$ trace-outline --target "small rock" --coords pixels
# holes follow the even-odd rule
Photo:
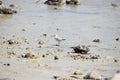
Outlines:
[[[85,77],[84,75],[83,79],[90,79],[97,80],[101,80],[102,78],[100,75],[94,72],[92,72],[88,73]]]
[[[22,29],[22,31],[27,31],[24,29]]]
[[[56,56],[54,56],[54,60],[58,60],[59,58]]]
[[[93,55],[95,56],[91,55],[90,54],[90,58],[93,59],[97,59],[101,56],[97,55]]]
[[[77,71],[76,71],[72,74],[75,75],[82,75],[82,73]]]
[[[9,7],[15,7],[15,5],[14,4],[10,4]]]
[[[47,56],[43,55],[42,55],[43,58]]]
[[[72,47],[75,52],[76,53],[87,54],[88,51],[89,53],[90,49],[84,45],[77,45],[79,46],[71,47],[71,49]]]
[[[17,11],[7,8],[4,8],[0,9],[0,11],[4,14],[10,14],[17,13]]]
[[[54,79],[57,79],[59,77],[57,76],[53,76]]]
[[[55,10],[59,9],[55,7],[54,10]]]
[[[43,34],[44,37],[48,36],[46,35],[48,34]]]
[[[41,45],[45,44],[45,42],[41,41],[39,41],[38,44]]]
[[[7,66],[11,66],[10,65],[8,62],[7,64],[3,64],[3,65]]]
[[[117,41],[119,41],[119,38],[114,39]]]
[[[28,53],[20,55],[24,58],[36,58],[36,55],[35,55],[31,53]]]
[[[11,45],[15,43],[17,43],[13,40],[7,40],[8,44]]]
[[[114,59],[114,62],[118,62],[118,60],[116,59]]]
[[[48,0],[44,2],[44,4],[53,5],[60,5],[62,2],[62,0]]]
[[[16,55],[14,51],[10,52],[7,53],[10,55]]]
[[[78,4],[78,0],[66,0],[66,4],[69,5],[77,5]]]
[[[100,42],[100,39],[94,39],[93,42]]]

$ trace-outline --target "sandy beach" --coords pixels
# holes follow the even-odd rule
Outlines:
[[[16,14],[10,15],[0,14],[0,80],[87,80],[82,78],[88,73],[93,71],[100,76],[101,76],[101,80],[111,80],[115,73],[120,70],[120,40],[119,42],[120,34],[120,0],[79,0],[80,5],[66,5],[64,0],[62,5],[58,6],[46,5],[44,4],[45,0],[39,0],[41,1],[33,0],[2,0],[3,3],[8,6],[11,4],[15,4],[17,7],[13,8],[18,11]],[[80,45],[78,44],[87,46],[91,50],[86,54],[75,53],[70,47]],[[61,37],[67,39],[64,41],[62,41],[60,46],[56,46],[57,43],[54,38],[53,34],[57,34]],[[21,55],[30,53],[35,55],[35,58],[30,58],[22,57]],[[113,7],[110,3],[114,3],[118,5],[117,7]],[[92,41],[99,38],[100,42],[94,42]],[[67,79],[62,79],[63,76]],[[55,79],[59,77],[60,79]]]

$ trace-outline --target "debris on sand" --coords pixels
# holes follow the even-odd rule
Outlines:
[[[101,39],[94,39],[93,42],[98,42],[99,44],[100,40]]]
[[[119,38],[114,39],[117,41],[119,41]]]
[[[24,54],[20,55],[24,58],[33,58],[31,59],[36,58],[36,55],[29,53]]]
[[[13,14],[18,12],[15,10],[13,10],[4,6],[1,0],[0,3],[0,14]]]
[[[54,56],[54,60],[58,60],[59,58],[56,56]]]
[[[48,0],[44,2],[44,4],[53,5],[61,5],[63,0]]]
[[[89,73],[82,78],[84,79],[88,79],[97,80],[101,80],[102,79],[101,75],[100,75],[95,72],[91,72]]]
[[[71,49],[72,47],[76,54],[77,53],[86,54],[91,50],[89,48],[84,45],[77,45],[79,46],[71,47]]]
[[[66,0],[66,4],[69,5],[78,5],[78,0]]]
[[[52,77],[56,80],[58,77],[59,76],[54,76]]]
[[[84,60],[95,60],[100,58],[100,55],[83,55],[80,54],[76,55],[71,55],[69,56],[75,60],[81,59]]]
[[[10,66],[10,63],[7,63],[5,64],[2,65],[9,66]]]
[[[8,52],[8,55],[16,55],[14,51],[10,51],[12,52]]]
[[[43,34],[44,37],[47,37],[47,34]]]
[[[10,45],[18,43],[18,42],[15,41],[10,39],[11,40],[7,40],[8,44]]]

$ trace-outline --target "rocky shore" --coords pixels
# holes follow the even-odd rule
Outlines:
[[[0,1],[0,80],[119,80],[120,78],[120,39],[119,41],[120,35],[119,36],[120,29],[119,24],[119,20],[120,14],[119,16],[120,9],[119,7],[120,1],[107,0],[102,3],[102,1],[96,0],[91,1],[87,0],[83,0],[79,1],[75,0],[66,1],[58,0],[37,1],[33,0],[25,1],[27,0],[22,0],[18,1],[14,0],[13,1],[9,0]],[[57,38],[53,35],[57,33],[58,34]],[[17,9],[17,4],[21,8]],[[8,5],[10,7],[5,7],[4,5]],[[13,13],[15,15],[8,15]],[[55,45],[58,43],[60,45]]]

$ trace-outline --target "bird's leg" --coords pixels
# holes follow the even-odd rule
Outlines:
[[[60,46],[61,41],[58,41],[58,45]]]

